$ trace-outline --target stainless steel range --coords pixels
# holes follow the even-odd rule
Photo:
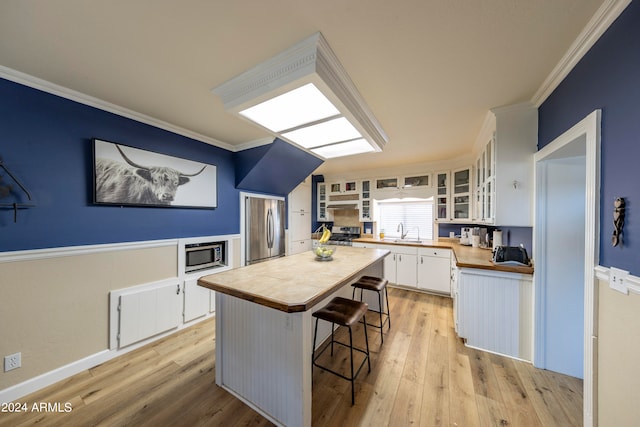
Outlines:
[[[330,239],[327,243],[337,245],[348,246],[352,246],[352,240],[360,237],[360,227],[344,226],[340,226],[334,225],[331,230],[332,232]]]

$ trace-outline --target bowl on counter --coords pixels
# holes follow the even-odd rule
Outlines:
[[[329,261],[333,259],[332,257],[338,247],[335,245],[318,244],[312,249],[316,257],[316,260],[321,261]]]

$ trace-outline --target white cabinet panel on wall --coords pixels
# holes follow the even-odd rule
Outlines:
[[[532,312],[533,296],[531,275],[464,268],[459,270],[457,287],[458,291],[458,303],[457,312],[459,336],[465,338],[468,346],[524,360],[531,361],[532,355],[533,319]]]
[[[420,248],[418,251],[417,287],[422,290],[451,295],[451,252],[449,249],[433,248]]]
[[[112,297],[117,298],[119,307],[118,338],[118,347],[121,348],[161,333],[176,328],[180,325],[183,302],[180,286],[177,279],[132,288],[131,290],[113,291]]]

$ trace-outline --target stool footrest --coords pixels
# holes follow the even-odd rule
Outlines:
[[[357,377],[365,363],[366,363],[369,357],[367,352],[357,347],[353,347],[353,351],[359,352],[365,355],[365,357],[362,361],[358,368],[355,372],[353,378],[345,375],[341,373],[335,371],[325,366],[316,363],[317,359],[330,347],[331,343],[330,341],[322,350],[321,349],[313,359],[313,365],[319,368],[334,374],[346,380],[352,381]],[[337,341],[333,341],[334,344],[338,344],[346,348],[350,348],[350,345]]]

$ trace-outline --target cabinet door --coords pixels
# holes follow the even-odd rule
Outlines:
[[[396,275],[396,260],[397,256],[395,253],[391,253],[385,257],[383,262],[384,272],[384,278],[388,280],[391,283],[396,283],[397,280]]]
[[[399,253],[401,254],[396,254],[396,283],[399,285],[416,287],[417,283],[417,255]]]
[[[432,250],[425,249],[418,262],[418,288],[425,290],[448,294],[452,293],[451,292],[450,252],[446,253],[441,250],[436,249]]]
[[[312,249],[312,243],[311,239],[307,239],[305,240],[301,240],[293,241],[290,243],[289,250],[289,255],[293,255],[295,254],[304,252],[309,251]]]
[[[394,178],[386,178],[376,179],[376,189],[379,190],[394,190],[399,188],[398,178],[396,177],[392,177]]]
[[[327,183],[317,183],[317,221],[326,221],[331,220],[330,213],[328,209],[326,208],[328,199],[327,194]]]
[[[311,214],[307,212],[290,212],[289,217],[289,241],[307,240],[311,238]]]
[[[184,287],[184,321],[187,322],[203,316],[209,312],[210,304],[210,290],[206,288],[197,285],[197,278],[185,280]]]
[[[430,175],[424,174],[425,175],[420,175],[406,176],[402,178],[402,188],[414,188],[419,187],[417,188],[423,187],[422,188],[431,186],[430,179]]]
[[[449,204],[450,187],[449,180],[449,172],[440,172],[436,174],[436,183],[437,187],[436,194],[436,218],[439,220],[446,220],[450,219],[449,214],[450,209]]]
[[[371,195],[371,180],[362,180],[360,187],[360,201],[359,218],[360,222],[368,222],[373,221],[373,217]]]
[[[288,196],[288,207],[289,211],[302,212],[311,212],[311,186],[307,182],[303,182],[294,189]]]
[[[452,210],[454,220],[469,220],[471,217],[471,167],[452,171],[453,191],[453,196]]]

